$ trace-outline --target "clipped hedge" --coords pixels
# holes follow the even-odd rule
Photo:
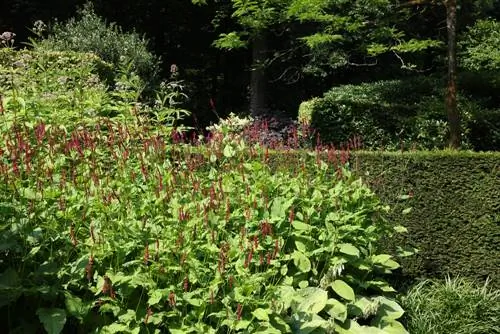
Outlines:
[[[435,151],[431,152],[394,153],[382,152],[356,152],[357,171],[384,202],[390,205],[393,210],[388,218],[396,224],[402,224],[408,228],[408,233],[387,247],[392,248],[397,245],[415,247],[420,250],[417,255],[402,259],[402,276],[410,278],[441,278],[449,274],[453,276],[459,275],[482,280],[489,276],[494,287],[500,287],[500,153],[483,153]],[[408,207],[412,208],[408,214],[401,213]]]

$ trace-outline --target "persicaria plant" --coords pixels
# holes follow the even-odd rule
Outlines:
[[[1,306],[7,308],[10,328],[23,328],[15,314],[23,312],[25,322],[44,327],[50,332],[157,333],[406,333],[398,320],[404,312],[392,298],[394,291],[383,278],[399,266],[391,256],[379,253],[379,241],[397,231],[381,217],[384,209],[373,193],[349,171],[348,152],[327,148],[304,154],[298,152],[270,150],[257,144],[223,142],[227,146],[171,144],[170,139],[144,129],[135,132],[126,125],[109,121],[90,127],[84,126],[68,131],[41,123],[29,128],[19,124],[0,137],[1,206]]]

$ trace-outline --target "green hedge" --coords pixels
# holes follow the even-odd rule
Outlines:
[[[434,152],[399,153],[375,152],[359,152],[355,155],[357,171],[385,203],[389,204],[393,209],[389,219],[408,228],[409,233],[389,246],[401,245],[419,248],[419,254],[402,260],[403,275],[412,278],[438,278],[449,274],[454,276],[459,275],[477,279],[484,279],[489,276],[496,287],[500,287],[500,153],[482,153],[438,151]],[[408,214],[401,213],[407,207],[413,208]],[[407,200],[400,198],[409,195]]]

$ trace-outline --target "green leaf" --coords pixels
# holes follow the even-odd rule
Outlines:
[[[63,309],[55,308],[39,308],[36,312],[40,320],[48,334],[56,334],[61,333],[66,322],[66,313]]]
[[[393,229],[398,233],[406,233],[408,232],[407,228],[401,225],[397,225],[396,227],[395,225]]]
[[[347,300],[352,301],[355,299],[355,294],[353,290],[348,284],[341,280],[335,280],[331,285],[332,289],[334,290],[336,294],[343,298]]]
[[[400,322],[396,320],[388,320],[388,321],[384,319],[381,326],[380,327],[383,331],[384,334],[408,334],[408,332]]]
[[[340,248],[340,252],[349,255],[359,257],[360,253],[359,249],[353,245],[349,243],[339,244]]]
[[[114,324],[111,324],[102,328],[102,333],[108,333],[112,334],[117,333],[121,333],[126,332],[124,333],[130,332],[130,331],[129,327],[124,324],[116,323],[112,323]]]
[[[340,321],[343,322],[347,319],[347,309],[346,305],[335,299],[331,298],[327,300],[326,311],[329,315],[335,319]]]
[[[311,269],[311,263],[307,256],[302,253],[303,252],[295,251],[292,255],[293,260],[295,265],[301,272],[305,273],[310,271]]]
[[[302,242],[297,240],[295,242],[296,249],[301,252],[304,253],[307,251],[306,245]]]
[[[267,310],[260,308],[256,308],[252,313],[255,317],[257,319],[261,321],[269,321],[269,318],[268,311],[265,311]]]
[[[241,321],[237,321],[237,323],[235,327],[236,330],[240,330],[248,328],[248,326],[249,326],[251,322],[247,320],[239,320]]]
[[[328,297],[328,292],[320,288],[307,288],[311,290],[310,291],[303,301],[301,301],[297,308],[298,311],[301,312],[317,314],[322,311],[325,307],[327,303]]]
[[[381,296],[377,298],[380,304],[377,314],[377,315],[386,319],[396,320],[397,319],[401,318],[404,313],[404,311],[400,305],[395,301],[382,296]]]
[[[231,144],[227,144],[224,148],[223,153],[226,158],[229,158],[233,157],[236,153],[234,149]]]
[[[74,296],[70,293],[65,291],[64,296],[65,294],[65,300],[66,310],[68,311],[69,315],[73,316],[79,320],[82,321],[87,314],[90,309],[91,306],[84,303],[80,297]]]
[[[161,289],[155,289],[157,290],[153,290],[148,300],[148,305],[150,305],[150,306],[158,304],[161,300],[162,299],[165,292],[165,290]]]
[[[373,256],[372,259],[373,263],[377,265],[380,265],[386,268],[393,270],[397,269],[400,266],[396,261],[392,260],[392,256],[387,254],[378,254],[380,255]]]
[[[299,334],[307,334],[313,332],[317,329],[328,325],[328,322],[319,316],[318,315],[314,315],[312,320],[302,323],[299,329],[296,333]]]
[[[405,215],[409,214],[412,210],[412,207],[407,207],[409,208],[404,208],[406,209],[402,210],[402,214]]]
[[[312,230],[313,227],[311,225],[298,221],[293,221],[293,223],[292,225],[294,229],[301,231],[308,231]]]

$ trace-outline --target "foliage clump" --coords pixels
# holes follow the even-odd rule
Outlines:
[[[379,240],[405,230],[382,219],[385,210],[374,194],[349,172],[347,152],[332,151],[305,156],[299,163],[291,164],[285,159],[273,169],[269,164],[269,150],[239,142],[217,141],[208,146],[183,147],[150,128],[137,128],[123,122],[104,119],[91,126],[81,126],[70,132],[38,122],[31,130],[16,123],[0,137],[2,183],[0,198],[6,209],[1,211],[2,231],[2,307],[8,309],[6,323],[22,331],[26,325],[51,328],[53,333],[67,331],[139,332],[144,330],[176,333],[259,332],[274,333],[307,331],[347,333],[368,330],[384,333],[406,333],[399,320],[404,312],[394,299],[395,291],[384,278],[400,266],[392,257],[379,251]],[[15,316],[22,310],[22,320]]]
[[[491,289],[487,282],[481,287],[476,282],[461,278],[447,278],[444,282],[427,280],[421,282],[410,289],[406,296],[402,297],[402,304],[408,312],[405,319],[410,333],[419,334],[439,334],[446,333],[465,334],[500,333],[500,291]]]
[[[144,85],[150,85],[155,84],[158,79],[159,67],[160,63],[159,58],[150,52],[148,48],[148,41],[135,32],[124,32],[120,27],[113,23],[108,23],[98,16],[95,12],[91,3],[87,3],[78,13],[78,17],[71,19],[64,23],[56,23],[50,27],[48,36],[35,43],[36,47],[44,50],[71,51],[87,53],[91,52],[96,54],[103,60],[113,65],[115,69],[120,68],[121,64],[130,64],[130,70],[136,73],[141,79]]]

